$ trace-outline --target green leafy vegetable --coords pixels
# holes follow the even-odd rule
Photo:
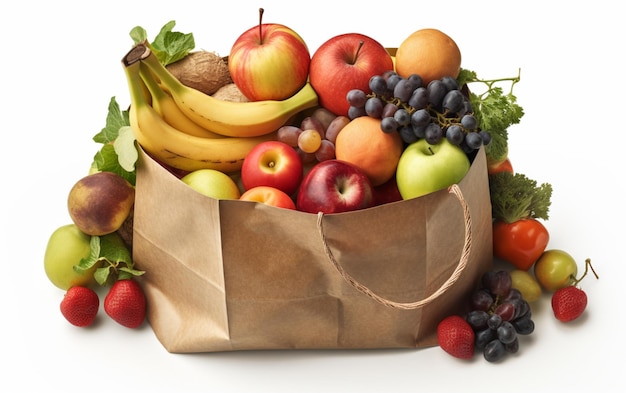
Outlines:
[[[120,130],[128,129],[130,125],[128,111],[122,111],[114,97],[112,97],[109,103],[105,127],[93,137],[94,141],[103,145],[94,157],[93,167],[97,170],[114,172],[127,180],[132,184],[135,185],[136,175],[134,169],[134,164],[137,159],[137,152],[135,147],[133,153],[127,146],[130,138],[127,134],[123,143],[124,148],[120,148],[121,157],[118,156],[118,152],[115,151],[115,142],[120,135]],[[125,169],[133,167],[132,171]]]
[[[513,92],[514,85],[520,81],[520,73],[515,77],[485,80],[478,78],[474,71],[462,69],[457,79],[461,86],[467,84],[470,88],[470,101],[474,109],[475,116],[481,129],[491,133],[492,141],[486,148],[486,154],[492,160],[497,162],[506,158],[508,154],[508,129],[511,125],[519,123],[524,114],[522,107],[517,104],[517,99]],[[475,91],[472,85],[478,83],[486,86],[486,90],[479,93]],[[505,94],[503,88],[496,84],[510,81],[510,90]]]
[[[195,48],[195,41],[192,33],[185,34],[180,32],[176,32],[172,31],[175,25],[175,21],[170,21],[163,26],[158,34],[152,42],[148,44],[150,48],[156,55],[162,64],[167,65],[182,59],[189,54],[189,52]],[[139,26],[137,26],[130,31],[130,35],[135,44],[149,40],[146,30]]]
[[[494,174],[489,176],[489,180],[490,194],[492,206],[492,217],[496,220],[500,220],[510,223],[517,221],[523,218],[530,218],[547,220],[549,217],[549,208],[551,203],[552,187],[549,183],[544,183],[538,186],[536,181],[520,173],[512,174],[506,171]]]
[[[138,152],[135,143],[135,137],[132,128],[129,126],[124,126],[119,129],[119,133],[113,144],[114,150],[118,157],[118,162],[123,169],[128,172],[135,172],[135,164],[138,158]]]
[[[91,248],[89,257],[81,259],[79,264],[74,266],[74,270],[78,272],[83,272],[98,264],[94,275],[96,282],[101,285],[105,285],[112,274],[117,275],[117,279],[129,278],[142,275],[146,272],[135,269],[130,252],[117,232],[102,236],[92,236],[90,243]]]

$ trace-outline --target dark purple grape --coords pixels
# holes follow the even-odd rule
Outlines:
[[[423,86],[423,80],[420,75],[414,74],[412,74],[407,77],[407,79],[414,85],[414,89],[416,89]]]
[[[480,310],[474,310],[467,313],[466,320],[471,327],[474,331],[483,330],[488,327],[487,322],[490,316],[486,311]]]
[[[447,90],[445,86],[441,80],[433,80],[427,85],[428,97],[429,103],[435,107],[440,109],[443,99],[447,92]]]
[[[449,126],[446,130],[445,135],[449,142],[454,145],[460,145],[463,141],[465,136],[463,131],[461,127],[457,125],[454,124]]]
[[[427,110],[423,109],[418,109],[420,110],[417,110],[411,114],[411,124],[414,126],[425,126],[429,124],[432,120],[431,116],[430,115]]]
[[[438,123],[431,123],[426,126],[425,131],[425,139],[429,144],[434,145],[439,143],[443,137],[443,131],[441,127]]]
[[[385,117],[381,119],[381,129],[386,133],[391,133],[396,132],[399,126],[398,122],[397,121],[394,117]]]
[[[396,84],[393,91],[393,96],[397,98],[403,102],[408,102],[415,88],[413,84],[407,79],[400,79]]]
[[[506,301],[519,300],[523,298],[522,293],[516,288],[512,287],[510,290],[508,295],[502,298],[502,301]]]
[[[409,125],[411,121],[411,116],[406,109],[402,108],[399,108],[394,114],[394,118],[395,118],[399,125],[404,126]]]
[[[506,297],[509,293],[511,289],[512,285],[512,280],[509,272],[505,270],[499,270],[486,273],[483,277],[482,283],[485,288],[489,290],[492,294],[501,297]],[[466,141],[470,135],[475,133],[471,133],[465,136]]]
[[[468,132],[465,137],[465,141],[468,147],[475,150],[480,148],[482,145],[482,137],[476,132]]]
[[[409,144],[416,142],[418,138],[413,131],[413,128],[409,125],[407,126],[401,126],[397,129],[404,143]]]
[[[506,352],[504,345],[500,340],[494,339],[488,343],[485,347],[483,351],[484,358],[489,362],[495,362],[501,360],[505,356]]]
[[[493,330],[497,330],[498,328],[502,323],[503,322],[502,317],[497,314],[491,314],[490,317],[487,322],[489,328]]]
[[[413,92],[408,102],[408,105],[418,110],[421,109],[426,108],[429,102],[428,90],[424,87],[417,87]]]
[[[478,132],[482,139],[482,144],[486,146],[490,144],[492,139],[491,135],[489,132],[482,130]]]
[[[450,76],[445,76],[441,78],[441,80],[448,90],[460,90],[460,88],[456,79]]]
[[[494,303],[494,299],[492,295],[486,289],[481,289],[474,292],[472,296],[471,303],[472,309],[477,310],[484,311],[488,311]]]
[[[427,126],[418,126],[412,125],[412,128],[414,133],[418,139],[423,139],[425,136],[425,127]]]
[[[474,131],[476,129],[477,125],[477,121],[473,114],[466,114],[461,117],[461,125],[466,129],[470,131]]]
[[[403,78],[397,74],[393,73],[395,74],[391,74],[387,79],[386,77],[387,90],[392,92],[394,91],[396,86]]]
[[[494,330],[486,328],[488,329],[480,330],[475,333],[475,348],[479,350],[483,350],[486,346],[486,345],[497,337],[497,332]]]
[[[368,116],[375,118],[381,118],[382,113],[384,104],[380,98],[376,97],[371,97],[366,101],[364,109]]]
[[[445,95],[442,101],[442,105],[443,109],[451,113],[455,114],[463,108],[464,98],[463,94],[458,90],[449,90]]]
[[[364,107],[367,100],[367,96],[366,93],[359,89],[351,89],[346,95],[346,99],[350,106],[352,106],[358,108],[362,108]]]
[[[516,311],[514,316],[513,319],[517,319],[525,317],[530,316],[531,309],[529,303],[526,301],[522,299],[517,299],[519,300],[512,301],[510,302],[514,302]]]
[[[516,339],[517,335],[516,331],[514,327],[511,323],[507,321],[503,321],[497,329],[497,337],[503,344],[507,344],[511,343]]]
[[[534,330],[535,325],[533,320],[529,317],[525,317],[519,318],[512,321],[511,322],[515,329],[517,333],[523,335],[527,335],[531,334]]]
[[[350,106],[348,112],[348,116],[350,119],[354,119],[363,116],[367,116],[367,114],[365,111],[364,107],[358,107]]]
[[[381,115],[381,118],[389,117],[393,117],[398,108],[395,104],[391,103],[386,103],[383,107]]]
[[[369,81],[369,87],[372,92],[378,95],[383,96],[387,94],[387,84],[385,79],[380,75],[374,75],[376,76],[371,77]]]
[[[505,303],[501,303],[495,308],[494,313],[498,315],[502,318],[503,321],[510,321],[514,318],[516,310],[516,309],[513,303],[509,302],[503,302]]]
[[[517,337],[511,343],[505,344],[504,345],[506,352],[511,353],[517,353],[519,350],[519,340]]]

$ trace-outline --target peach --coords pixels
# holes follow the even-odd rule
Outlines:
[[[373,186],[378,186],[390,180],[395,174],[398,163],[404,147],[399,132],[387,133],[382,131],[379,119],[363,115],[352,120],[339,131],[335,141],[336,155],[337,159],[349,162],[360,168],[369,178]]]
[[[134,205],[135,189],[126,179],[112,172],[105,171],[90,174],[76,182],[69,192],[68,201],[68,209],[71,219],[79,229],[87,235],[98,236],[109,234],[119,229],[130,214]]]

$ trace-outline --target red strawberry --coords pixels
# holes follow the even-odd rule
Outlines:
[[[567,286],[554,292],[551,301],[554,314],[557,319],[562,322],[568,322],[577,319],[585,310],[587,303],[587,296],[585,292],[576,286]]]
[[[129,328],[135,328],[141,325],[145,319],[146,309],[146,299],[143,291],[136,281],[129,279],[123,279],[115,282],[107,294],[104,301],[104,309],[107,315],[120,324]]]
[[[64,317],[73,325],[80,327],[85,327],[91,325],[95,319],[99,308],[99,299],[97,294],[90,288],[82,286],[75,286],[70,288],[69,288],[60,304],[60,310]]]
[[[462,359],[469,359],[473,357],[475,348],[475,335],[473,330],[467,321],[462,317],[455,315],[451,315],[442,320],[438,325],[437,332],[438,343],[441,348],[452,356]]]

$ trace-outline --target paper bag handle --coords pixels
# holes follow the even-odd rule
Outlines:
[[[467,265],[471,249],[472,241],[471,218],[469,208],[458,185],[454,184],[448,188],[448,192],[455,195],[463,210],[465,231],[464,244],[460,259],[455,269],[449,278],[432,294],[426,298],[419,301],[405,303],[392,301],[384,298],[378,295],[349,275],[336,260],[328,245],[323,228],[323,213],[319,211],[317,221],[317,226],[326,255],[330,261],[346,282],[359,291],[386,306],[393,308],[409,310],[420,308],[428,304],[446,292],[448,288],[454,284],[458,279]]]

